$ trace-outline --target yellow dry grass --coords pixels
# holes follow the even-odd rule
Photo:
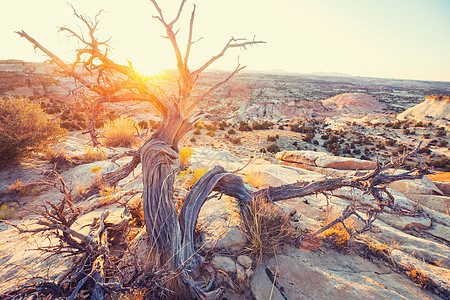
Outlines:
[[[9,206],[5,204],[4,204],[0,206],[0,220],[5,220],[13,218],[15,214],[15,212],[18,206],[16,205]]]
[[[450,182],[450,172],[437,172],[434,174],[430,174],[425,176],[432,180],[434,181],[443,182]]]
[[[342,223],[338,223],[330,228],[324,231],[321,235],[326,238],[330,238],[338,248],[344,248],[348,246],[350,238],[349,232],[347,231]],[[327,209],[324,213],[324,219],[325,217],[324,225],[329,224],[340,216],[340,213],[336,212],[331,209]],[[344,221],[346,227],[352,232],[358,229],[358,225],[354,219],[350,218]]]
[[[246,207],[242,209],[241,216],[243,224],[243,229],[249,243],[247,250],[253,254],[260,263],[265,255],[272,255],[286,243],[290,241],[294,236],[294,232],[291,224],[288,218],[280,208],[272,202],[268,202],[263,199],[253,199]]]
[[[109,147],[130,147],[135,139],[135,134],[137,134],[137,129],[139,126],[136,121],[132,120],[122,117],[106,122],[103,127],[102,131],[104,131],[104,139],[103,143]]]
[[[187,188],[190,189],[203,175],[207,173],[207,169],[201,168],[203,169],[192,169],[188,168],[187,170],[183,171],[182,170],[178,176],[178,178],[182,181],[183,181]]]
[[[254,165],[249,165],[246,176],[246,182],[258,189],[261,188],[264,181],[264,175],[261,171],[260,168]]]
[[[104,151],[99,148],[85,147],[84,152],[82,156],[82,160],[85,162],[90,162],[107,160],[108,156]]]
[[[194,151],[192,148],[184,148],[180,149],[179,153],[180,169],[183,170],[187,169],[189,166],[189,161]]]

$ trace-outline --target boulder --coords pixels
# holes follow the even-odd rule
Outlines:
[[[236,271],[236,265],[235,261],[230,258],[226,256],[218,256],[214,256],[212,260],[212,266],[213,266],[215,270],[219,270],[223,271],[227,273],[235,273]]]
[[[318,167],[326,168],[330,168],[344,170],[370,170],[376,168],[376,163],[371,161],[364,160],[353,158],[342,157],[336,156],[322,156],[317,158],[315,162]]]
[[[239,255],[237,258],[237,262],[242,266],[247,269],[251,268],[252,266],[252,260],[249,256],[243,255]]]
[[[449,213],[450,209],[450,197],[448,196],[431,195],[417,194],[407,194],[407,197],[421,205],[442,213],[447,214]]]
[[[438,187],[428,177],[424,176],[422,179],[408,180],[402,180],[393,182],[387,185],[387,187],[394,190],[404,194],[408,194],[437,195],[443,195],[442,191],[440,191]]]
[[[450,196],[450,182],[441,182],[433,181],[433,182],[437,187],[444,195]]]
[[[296,151],[286,151],[278,152],[275,156],[278,160],[282,161],[298,163],[312,166],[316,166],[315,162],[318,157],[329,155],[325,152],[319,152],[307,150],[298,150]]]
[[[199,230],[201,239],[201,243],[197,248],[212,249],[210,248],[223,249],[234,251],[241,250],[247,242],[247,238],[242,230],[242,222],[240,216],[237,202],[234,198],[227,196],[222,196],[220,199],[216,198],[211,199],[205,202],[200,211],[197,222],[197,227]]]

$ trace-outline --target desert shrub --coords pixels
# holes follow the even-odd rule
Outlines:
[[[439,147],[446,147],[448,145],[448,141],[444,140],[442,140],[436,145]]]
[[[385,145],[387,146],[391,146],[395,145],[396,141],[394,139],[390,138],[389,138],[385,140]]]
[[[240,145],[242,141],[241,138],[238,137],[234,139],[233,138],[232,143],[235,145]]]
[[[85,147],[84,152],[81,158],[82,158],[83,162],[87,163],[97,161],[102,161],[107,159],[109,157],[108,156],[103,150],[99,148]]]
[[[201,133],[200,129],[197,129],[193,131],[193,134],[196,135],[201,135]]]
[[[44,159],[48,160],[51,163],[59,165],[57,166],[65,165],[69,165],[73,163],[74,162],[72,158],[67,153],[64,146],[60,147],[52,147],[46,150],[44,154]]]
[[[422,135],[424,139],[426,139],[430,138],[430,133],[425,133]]]
[[[109,147],[129,147],[131,146],[137,132],[138,125],[135,121],[125,118],[121,117],[111,121],[107,121],[104,125],[102,131],[104,131],[104,135],[105,139],[104,144]]]
[[[273,143],[266,147],[267,152],[274,153],[280,152],[280,149],[278,145],[274,143]]]
[[[313,134],[315,133],[310,133],[312,132],[308,133],[307,133],[305,137],[303,137],[303,141],[307,142],[311,142],[313,139],[315,135]]]
[[[209,136],[213,137],[214,135],[215,137],[215,131],[208,131],[206,134]]]
[[[446,135],[445,130],[445,128],[443,127],[439,127],[437,130],[435,135],[437,136],[435,137],[441,137]]]
[[[225,130],[229,125],[226,121],[222,121],[220,122],[219,123],[219,129],[221,130]]]
[[[147,129],[149,126],[148,122],[143,120],[144,121],[140,121],[138,124],[140,128]]]
[[[182,148],[181,150],[180,148],[179,154],[180,168],[181,170],[185,170],[189,165],[189,161],[194,151],[192,148]]]
[[[252,129],[248,123],[244,121],[240,122],[238,130],[241,131],[252,131]]]
[[[196,143],[196,139],[193,137],[191,137],[190,140],[190,142],[194,143],[195,141]]]
[[[207,170],[203,168],[201,169],[191,169],[189,168],[179,173],[178,178],[179,179],[184,182],[184,183],[188,189],[192,188],[192,187],[203,175],[207,173]]]
[[[260,123],[258,122],[253,122],[252,125],[252,129],[255,130],[266,130],[271,129],[274,124],[272,122],[266,121],[264,121]]]
[[[217,131],[218,128],[217,127],[215,124],[205,124],[204,128],[205,127],[208,131]]]
[[[17,205],[13,205],[9,206],[5,204],[4,204],[0,206],[0,220],[5,220],[14,218],[15,212],[18,206]]]
[[[400,129],[402,123],[399,121],[397,121],[393,123],[392,126],[393,129]]]
[[[429,164],[429,165],[434,167],[437,168],[441,168],[450,169],[450,158],[445,157],[440,159],[430,161]]]
[[[314,131],[314,127],[310,126],[306,126],[303,124],[293,124],[291,125],[290,126],[290,130],[294,132],[303,133],[313,133]]]
[[[236,131],[233,129],[229,129],[227,133],[230,134],[236,134]]]
[[[417,153],[422,154],[431,154],[431,151],[428,146],[425,146],[421,148],[417,151]]]
[[[381,143],[378,143],[374,146],[378,149],[385,149],[385,145],[384,144],[380,142]]]
[[[60,142],[65,136],[66,130],[61,128],[58,119],[52,118],[46,113],[41,108],[38,104],[33,103],[29,100],[24,98],[16,98],[6,97],[0,99],[0,161],[7,161],[26,156],[32,152],[46,150],[49,145]]]
[[[284,125],[279,125],[278,129],[280,130],[284,130]]]
[[[275,142],[279,137],[279,135],[272,136],[270,135],[268,136],[267,137],[267,141],[271,142]]]
[[[244,232],[249,242],[248,249],[260,262],[264,256],[269,256],[273,255],[285,244],[290,242],[294,236],[292,226],[288,218],[280,208],[272,202],[268,202],[263,199],[256,198],[249,202],[241,211]]]

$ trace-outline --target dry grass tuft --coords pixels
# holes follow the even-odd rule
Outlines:
[[[450,172],[435,172],[437,173],[427,175],[425,176],[434,181],[443,182],[450,182]]]
[[[186,170],[189,166],[189,161],[194,151],[192,148],[184,148],[180,149],[179,153],[180,169],[182,170]]]
[[[184,182],[186,188],[190,189],[203,175],[207,173],[207,169],[201,168],[203,169],[190,169],[188,168],[187,170],[183,171],[181,171],[177,178]]]
[[[90,162],[99,161],[107,160],[108,156],[104,151],[99,148],[85,147],[85,150],[81,159],[86,163]]]
[[[69,165],[75,162],[74,161],[68,154],[67,154],[64,146],[60,147],[56,147],[47,149],[47,150],[44,154],[44,159],[48,160],[51,163],[59,165],[57,166]]]
[[[122,117],[115,119],[111,121],[106,122],[103,128],[105,140],[104,139],[104,144],[109,147],[130,147],[134,140],[137,133],[136,128],[140,128],[136,121],[132,120]]]
[[[247,248],[258,260],[260,263],[264,256],[271,256],[285,244],[291,241],[294,237],[294,231],[288,218],[282,210],[273,203],[258,198],[252,200],[247,206],[242,209],[241,214],[244,231],[250,244]]]
[[[258,189],[261,188],[264,180],[264,175],[259,168],[255,167],[254,165],[250,165],[247,170],[246,178],[246,182]]]
[[[321,236],[332,241],[336,247],[343,249],[348,247],[350,238],[350,235],[346,228],[352,232],[358,229],[358,226],[352,217],[344,221],[345,226],[341,223],[336,224],[322,233]],[[325,211],[324,215],[325,219],[324,224],[325,225],[330,223],[339,217],[340,213],[334,212],[330,209]]]
[[[435,285],[435,284],[431,278],[420,271],[416,269],[413,269],[409,271],[406,271],[406,274],[417,284],[424,289],[430,289],[436,286]]]

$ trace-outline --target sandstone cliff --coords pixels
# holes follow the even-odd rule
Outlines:
[[[406,110],[397,116],[397,119],[411,119],[420,120],[427,117],[431,118],[438,119],[450,118],[450,96],[442,95],[430,95],[425,98],[425,101],[417,105]]]

